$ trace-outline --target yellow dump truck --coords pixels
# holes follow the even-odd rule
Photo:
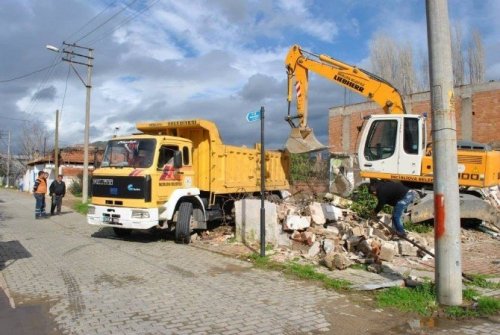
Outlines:
[[[143,229],[158,228],[175,230],[175,237],[178,242],[189,243],[191,230],[196,229],[206,229],[207,222],[224,218],[232,214],[234,200],[246,196],[260,195],[261,180],[260,143],[253,148],[232,146],[223,144],[216,125],[208,120],[194,120],[166,121],[136,124],[141,133],[113,138],[108,143],[100,167],[94,171],[92,179],[92,201],[87,215],[88,223],[92,225],[113,227],[115,234],[119,236],[129,235],[134,229]],[[277,151],[266,151],[265,156],[266,177],[265,184],[267,195],[275,197],[282,196],[281,192],[288,189],[289,157],[286,153]]]

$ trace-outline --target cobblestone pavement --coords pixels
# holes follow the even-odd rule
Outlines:
[[[10,297],[11,304],[17,306],[48,305],[48,315],[56,326],[50,333],[59,334],[332,334],[386,334],[412,333],[408,316],[397,315],[371,307],[372,303],[368,296],[348,296],[308,283],[288,279],[279,273],[254,269],[250,264],[199,249],[166,241],[153,234],[134,234],[126,240],[116,238],[109,229],[98,229],[86,224],[85,218],[64,208],[63,215],[35,221],[33,212],[34,200],[30,195],[0,189],[0,282]],[[424,334],[498,334],[498,324],[492,321],[481,323],[454,323],[443,329],[438,328],[425,330]]]

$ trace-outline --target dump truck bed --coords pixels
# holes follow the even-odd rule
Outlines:
[[[147,134],[177,136],[191,140],[193,144],[193,167],[195,171],[194,185],[201,190],[218,194],[259,192],[261,183],[260,178],[261,174],[260,167],[260,145],[258,144],[253,148],[241,147],[223,144],[216,125],[208,120],[194,120],[166,121],[137,124],[137,129]],[[267,191],[288,189],[289,165],[290,161],[287,153],[279,151],[266,151],[265,156],[266,175],[265,186]]]

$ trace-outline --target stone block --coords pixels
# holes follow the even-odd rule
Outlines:
[[[343,217],[342,209],[333,205],[325,203],[321,204],[321,205],[323,213],[324,216],[327,221],[337,221],[342,219]]]
[[[315,243],[316,239],[316,234],[313,233],[308,231],[304,231],[306,232],[302,232],[301,235],[302,241],[306,244],[310,246],[314,244],[312,243]]]
[[[323,250],[324,250],[326,254],[328,254],[334,251],[335,251],[335,241],[334,241],[330,239],[325,239],[323,242]]]
[[[417,254],[418,248],[414,246],[410,243],[406,241],[402,240],[400,240],[398,244],[399,244],[399,254],[405,256],[417,256]]]
[[[390,262],[392,261],[394,257],[398,252],[398,247],[397,243],[393,242],[383,242],[380,248],[380,252],[379,257],[382,260]]]
[[[324,225],[326,222],[325,216],[322,209],[322,204],[321,204],[317,202],[313,202],[309,205],[309,209],[311,216],[312,222],[313,222],[318,225]]]
[[[363,227],[358,225],[351,228],[351,234],[355,236],[363,236],[365,233],[365,231]]]
[[[323,264],[331,270],[336,269],[342,270],[345,269],[351,265],[352,263],[344,254],[335,252],[326,255],[323,259]]]
[[[260,199],[243,199],[235,202],[235,234],[236,240],[245,243],[260,242],[260,208],[261,206]],[[278,223],[277,206],[273,203],[266,201],[264,202],[265,214],[265,237],[266,243],[277,245],[278,241],[278,237],[281,229]]]
[[[389,236],[387,236],[384,230],[376,228],[373,228],[373,233],[372,231],[373,236],[376,236],[381,239],[385,241],[389,240]]]
[[[319,241],[315,241],[309,249],[306,255],[305,254],[306,258],[313,258],[319,254],[321,250],[321,244]]]
[[[310,216],[303,216],[295,215],[291,214],[293,215],[287,215],[283,224],[283,230],[296,230],[305,229],[309,227],[310,226],[311,218]]]

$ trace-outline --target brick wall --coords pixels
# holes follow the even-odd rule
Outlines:
[[[483,143],[500,142],[500,82],[491,82],[483,84],[463,86],[456,88],[454,102],[458,139],[465,139]],[[361,127],[364,116],[384,113],[379,106],[371,102],[366,102],[346,106],[334,107],[329,110],[329,141],[330,151],[336,153],[345,152],[344,145],[349,144],[349,153],[356,153],[359,133],[358,127]],[[426,112],[428,116],[427,123],[429,143],[431,139],[431,116],[430,95],[428,91],[405,97],[405,103],[408,113],[421,115]],[[350,117],[350,130],[343,129],[344,117]]]

